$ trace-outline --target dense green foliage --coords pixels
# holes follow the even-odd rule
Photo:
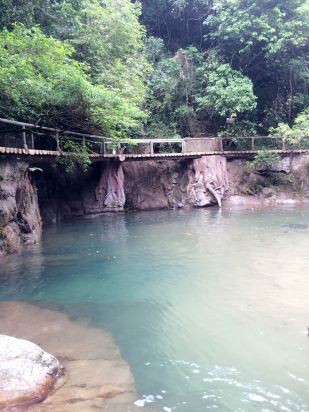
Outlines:
[[[276,154],[270,152],[266,150],[267,151],[261,151],[257,154],[252,162],[248,163],[248,168],[251,170],[259,172],[259,171],[266,172],[271,171],[274,166],[280,161],[280,157]]]
[[[100,0],[34,1],[0,0],[0,6],[4,11],[0,18],[2,26],[0,45],[0,107],[1,115],[26,120],[90,131],[94,129],[116,138],[139,129],[144,115],[142,106],[145,92],[145,78],[149,68],[143,52],[144,30],[138,20],[141,9],[127,0]]]
[[[308,67],[308,50],[309,6],[308,0],[276,0],[272,1],[238,0],[143,0],[144,8],[143,19],[151,35],[163,38],[169,52],[163,55],[162,59],[173,59],[179,64],[177,57],[185,48],[189,56],[192,45],[199,50],[199,58],[190,62],[191,75],[190,88],[193,92],[193,97],[186,106],[185,112],[188,119],[186,131],[191,134],[198,132],[215,133],[220,132],[236,135],[260,133],[267,134],[270,127],[276,127],[280,121],[291,125],[295,117],[309,106],[308,85],[309,74]],[[173,107],[183,112],[183,82],[178,82],[178,91],[173,91]],[[157,111],[152,118],[158,124],[167,124],[165,118],[170,118],[169,107],[162,117]],[[229,115],[237,115],[235,126],[226,126],[224,116]],[[183,134],[183,118],[175,125],[175,117],[172,122],[174,128]],[[174,76],[174,81],[187,71],[181,69]],[[162,65],[158,61],[156,65],[162,74]],[[204,81],[200,81],[202,70]],[[170,68],[166,73],[170,77]],[[170,95],[167,87],[166,96]]]
[[[299,114],[294,121],[294,122],[291,128],[288,123],[279,123],[278,127],[271,130],[272,134],[279,136],[284,137],[286,141],[292,144],[299,144],[304,140],[309,137],[309,108]]]
[[[308,83],[309,78],[308,55],[309,1],[298,0],[144,0],[140,2],[125,0],[0,0],[0,116],[82,130],[99,132],[115,138],[126,136],[174,136],[222,134],[234,136],[264,134],[275,129],[277,135],[307,134],[304,122],[309,104]],[[234,119],[234,123],[228,125],[225,118]]]
[[[28,29],[21,25],[16,25],[12,31],[5,29],[0,33],[0,47],[1,51],[0,58],[0,109],[3,116],[21,118],[31,118],[36,119],[47,116],[51,119],[61,116],[74,114],[84,120],[91,114],[86,112],[90,107],[87,101],[91,92],[92,85],[88,80],[83,66],[72,58],[72,48],[51,37],[46,37],[38,27]]]
[[[80,143],[72,141],[66,141],[63,148],[65,152],[57,158],[57,163],[64,166],[65,170],[69,173],[74,173],[76,165],[79,165],[83,171],[87,171],[88,168],[91,162],[89,155],[90,151],[86,144],[84,145]]]

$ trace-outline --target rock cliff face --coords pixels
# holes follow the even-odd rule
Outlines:
[[[16,160],[0,160],[0,255],[18,250],[24,244],[30,245],[39,241],[41,236],[41,220],[36,190],[32,178],[30,177],[27,163]]]
[[[226,166],[226,159],[221,156],[209,156],[193,160],[179,161],[150,161],[132,162],[124,163],[123,168],[124,170],[125,182],[126,206],[132,209],[139,210],[148,210],[162,208],[192,206],[201,207],[218,203],[221,207],[221,200],[228,188],[228,180]]]
[[[125,209],[138,210],[146,210],[192,206],[200,207],[215,204],[221,205],[221,200],[228,188],[228,182],[225,157],[220,156],[210,156],[199,159],[182,161],[147,161],[121,162],[117,161],[103,162],[92,165],[88,173],[78,173],[73,176],[69,176],[64,173],[56,173],[53,168],[45,169],[43,175],[38,175],[39,199],[41,212],[44,222],[49,223],[72,217],[110,212],[124,211]]]
[[[223,197],[228,190],[229,184],[228,179],[226,158],[222,156],[209,156],[194,160],[191,169],[194,174],[194,178],[192,182],[192,175],[189,187],[194,197],[194,205],[202,207],[216,203],[221,207]]]
[[[204,207],[216,204],[220,206],[224,197],[231,204],[253,205],[276,203],[291,203],[299,201],[309,201],[309,155],[290,155],[282,159],[270,173],[253,173],[247,166],[247,159],[228,160],[222,156],[207,156],[195,159],[159,161],[150,160],[144,161],[105,161],[92,164],[87,173],[78,170],[72,175],[67,174],[62,168],[46,164],[38,165],[43,171],[34,172],[34,177],[30,177],[27,164],[19,160],[0,160],[0,255],[17,250],[23,245],[38,242],[41,234],[41,214],[43,222],[47,224],[74,217],[92,215],[107,212],[119,212],[127,210],[144,210],[189,207]]]
[[[271,169],[257,172],[253,172],[247,165],[247,160],[243,159],[236,159],[228,162],[227,168],[230,184],[227,204],[232,204],[253,206],[277,204],[293,204],[301,202],[304,203],[309,203],[309,155],[304,154],[300,155],[295,154],[284,157],[277,163],[273,165]]]

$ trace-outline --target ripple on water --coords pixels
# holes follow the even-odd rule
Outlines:
[[[183,412],[209,410],[214,410],[240,412],[255,411],[272,412],[276,411],[293,412],[309,412],[309,405],[305,405],[297,395],[292,395],[289,389],[278,385],[274,385],[270,388],[265,388],[260,380],[253,379],[248,382],[245,374],[236,368],[217,365],[211,368],[204,368],[192,361],[170,359],[157,364],[154,362],[146,362],[144,365],[148,367],[162,368],[162,377],[166,373],[171,373],[171,369],[181,367],[183,378],[183,387],[191,384],[195,389],[199,386],[200,390],[194,400],[190,399],[183,399],[172,405],[166,406],[166,390],[161,390],[160,395],[146,394],[140,399],[135,404],[142,408],[151,403],[157,410],[167,411],[179,411]],[[242,408],[236,405],[234,410],[227,398],[232,394],[238,403],[248,404]],[[295,379],[303,381],[302,379],[292,376]]]
[[[309,224],[309,210],[283,210],[278,208],[257,211],[208,209],[184,211],[160,211],[99,217],[88,221],[80,220],[46,230],[42,244],[26,250],[21,255],[7,257],[0,265],[0,299],[7,300],[42,301],[73,315],[89,319],[91,324],[111,331],[125,358],[131,366],[139,396],[132,400],[131,410],[152,407],[162,412],[163,408],[171,408],[177,412],[204,412],[212,409],[224,412],[240,412],[273,411],[309,412],[309,349],[307,336],[309,289],[309,238],[306,230],[285,230],[284,224]],[[139,399],[145,406],[133,405]],[[145,399],[154,401],[146,404]]]

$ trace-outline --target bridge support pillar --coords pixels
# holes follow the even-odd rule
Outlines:
[[[23,147],[24,149],[28,149],[26,135],[26,127],[24,126],[22,126],[22,133]]]

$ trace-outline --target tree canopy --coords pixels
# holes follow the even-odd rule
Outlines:
[[[291,125],[296,116],[308,106],[308,56],[309,2],[300,0],[213,0],[144,0],[143,20],[150,34],[163,38],[170,58],[176,59],[180,48],[189,51],[193,46],[199,51],[201,58],[192,62],[196,74],[192,79],[194,93],[197,98],[188,103],[193,114],[190,118],[191,134],[197,132],[214,133],[227,128],[222,117],[229,113],[237,114],[235,131],[241,134],[248,130],[265,134],[271,127],[275,127],[280,121]],[[216,55],[216,62],[210,65],[210,56]],[[183,98],[173,104],[183,107]],[[183,129],[181,122],[177,130]],[[181,81],[178,87],[182,88]],[[166,54],[161,57],[166,59]]]
[[[144,99],[148,66],[143,49],[145,33],[139,21],[140,7],[127,0],[100,0],[33,1],[1,0],[0,5],[4,10],[0,20],[2,25],[0,45],[0,108],[2,115],[36,121],[89,130],[94,129],[114,138],[135,132],[140,126],[145,114],[142,107]],[[6,105],[8,97],[10,104]]]
[[[258,133],[264,134],[283,124],[292,129],[309,106],[308,81],[309,77],[308,58],[309,2],[305,0],[148,0],[137,1],[121,0],[0,0],[0,115],[13,118],[102,133],[115,138],[123,136],[165,136],[227,133],[235,135]],[[232,116],[236,120],[233,126],[226,125],[226,118]]]

